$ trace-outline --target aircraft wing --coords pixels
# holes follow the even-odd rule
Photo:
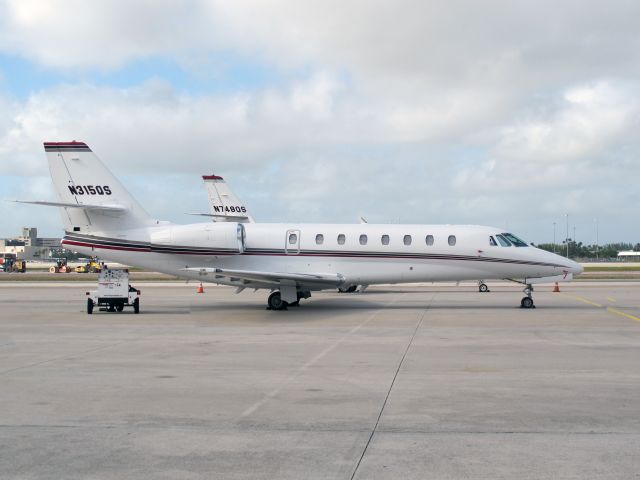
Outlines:
[[[285,284],[290,285],[293,283],[298,284],[312,284],[330,286],[338,286],[344,283],[345,279],[341,274],[325,273],[301,273],[279,272],[272,272],[241,270],[236,270],[217,268],[191,268],[187,267],[182,270],[196,272],[203,276],[211,275],[215,279],[225,278],[234,281],[239,281],[246,284],[253,283],[267,284],[278,286]]]
[[[18,203],[31,204],[45,206],[61,207],[66,208],[80,208],[84,209],[101,211],[118,212],[124,212],[128,209],[126,207],[119,205],[106,205],[88,204],[66,203],[61,202],[39,201],[31,201],[15,200],[14,202]]]

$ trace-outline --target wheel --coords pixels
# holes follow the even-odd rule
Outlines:
[[[534,308],[534,303],[532,298],[528,297],[523,297],[521,301],[521,308],[525,308],[529,309],[530,308]]]
[[[53,267],[53,266],[49,268],[49,272],[52,273],[56,273],[56,267]]]
[[[108,309],[107,311],[110,312],[115,312],[115,305],[113,304],[109,304]]]
[[[138,298],[136,298],[133,303],[133,307],[134,311],[135,314],[139,314],[140,310],[140,303]]]
[[[124,308],[124,305],[119,304],[121,305],[116,305],[116,307],[115,307],[118,312],[122,312]]]
[[[87,301],[87,314],[92,314],[93,310],[94,304],[93,300],[90,298],[88,298]]]
[[[487,285],[483,283],[479,285],[479,292],[484,293],[489,291],[489,289]]]
[[[268,308],[272,310],[282,310],[286,309],[288,303],[282,300],[280,292],[277,291],[270,294],[268,298]]]
[[[344,287],[339,287],[338,290],[341,293],[352,293],[356,291],[357,287],[357,285],[350,285],[352,286]]]

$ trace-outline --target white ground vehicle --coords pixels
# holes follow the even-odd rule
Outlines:
[[[129,274],[128,269],[105,269],[100,272],[98,279],[98,289],[95,291],[87,292],[87,313],[92,314],[95,306],[104,307],[100,309],[111,313],[116,311],[121,312],[125,306],[132,306],[135,314],[139,314],[140,299],[139,301],[140,291],[129,285]]]

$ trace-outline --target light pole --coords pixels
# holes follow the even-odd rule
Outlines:
[[[598,219],[596,218],[593,220],[595,221],[596,233],[596,259],[598,262],[599,258],[599,238]]]
[[[553,222],[553,253],[556,253],[556,222]]]
[[[569,258],[569,236],[568,238],[569,232],[569,214],[567,213],[565,214],[566,220],[566,257]]]

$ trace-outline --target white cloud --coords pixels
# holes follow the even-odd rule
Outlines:
[[[69,83],[34,92],[23,102],[0,96],[0,160],[4,169],[29,176],[41,176],[46,167],[41,141],[75,139],[88,141],[116,172],[127,172],[149,202],[177,217],[179,208],[153,199],[158,193],[139,180],[146,171],[176,178],[165,190],[175,197],[203,173],[222,172],[247,192],[263,219],[354,220],[360,213],[377,220],[500,223],[533,214],[551,217],[561,211],[618,211],[621,218],[632,213],[631,202],[639,200],[632,180],[638,176],[640,91],[634,82],[640,73],[636,52],[640,47],[640,3],[615,1],[604,4],[577,2],[385,2],[137,1],[114,7],[113,2],[9,0],[0,5],[0,51],[67,72],[117,69],[141,58],[162,57],[198,71],[213,51],[243,56],[280,72],[281,82],[248,91],[239,88],[224,94],[179,92],[165,80],[155,79],[127,88]],[[197,196],[189,193],[190,210],[197,210]]]

